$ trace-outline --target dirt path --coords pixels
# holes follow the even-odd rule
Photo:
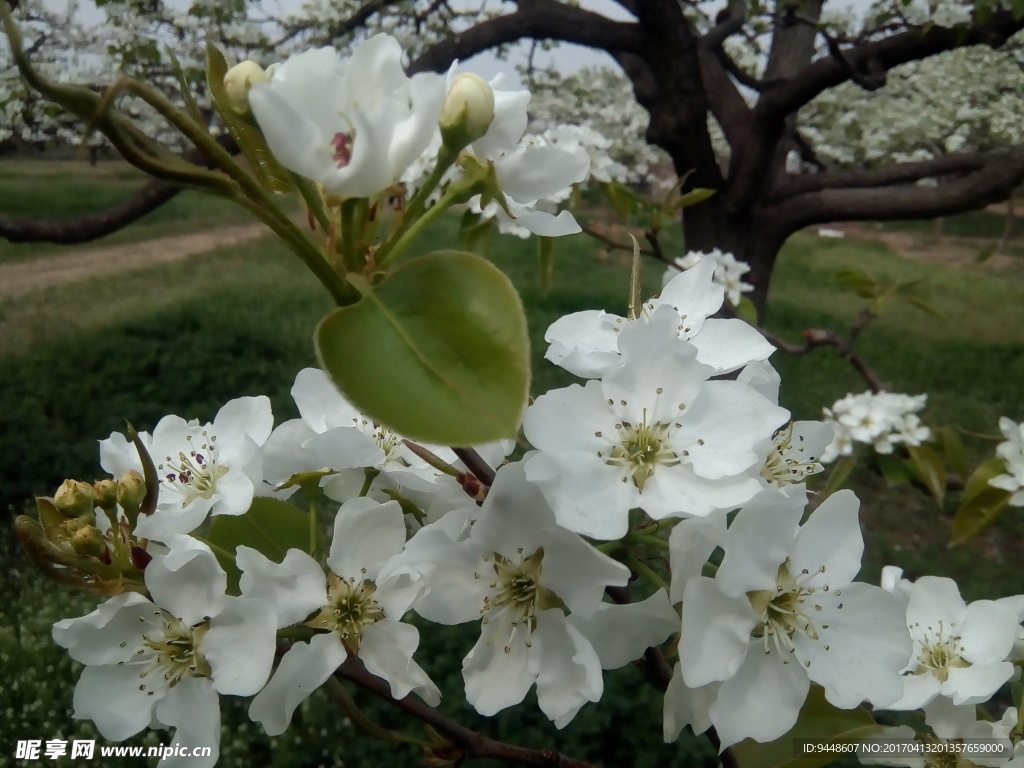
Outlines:
[[[83,250],[55,256],[43,256],[0,265],[0,295],[14,297],[59,284],[81,280],[104,274],[141,269],[256,239],[269,231],[263,224],[247,223],[182,235],[170,236],[116,246]]]

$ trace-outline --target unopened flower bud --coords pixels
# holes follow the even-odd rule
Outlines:
[[[482,78],[472,73],[463,73],[456,77],[449,91],[441,111],[440,124],[442,139],[447,146],[455,150],[460,150],[485,135],[495,116],[495,103],[492,87]]]
[[[253,84],[261,82],[269,82],[269,77],[260,65],[253,61],[246,60],[230,68],[224,77],[224,88],[230,107],[239,114],[246,114],[250,111],[249,98],[249,90]]]
[[[104,540],[98,529],[93,526],[83,526],[71,536],[71,543],[73,548],[76,553],[82,555],[99,557],[104,552],[106,545]]]
[[[121,476],[117,483],[116,501],[124,509],[126,513],[138,511],[146,495],[146,485],[142,474],[136,470],[131,470]]]
[[[116,504],[117,488],[117,484],[113,479],[109,479],[98,480],[93,483],[93,487],[96,495],[96,505],[107,511],[112,511]]]
[[[92,485],[84,482],[68,479],[62,484],[55,495],[54,500],[55,507],[66,517],[76,517],[93,512],[96,504],[96,493]]]

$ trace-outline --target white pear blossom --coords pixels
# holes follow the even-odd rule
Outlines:
[[[225,595],[226,575],[207,546],[185,535],[170,535],[168,552],[153,559],[145,569],[145,582],[153,600],[132,591],[116,595],[84,617],[59,621],[53,627],[53,639],[85,667],[74,693],[74,717],[92,720],[103,737],[118,742],[148,727],[175,728],[172,741],[214,748],[210,759],[171,757],[166,764],[178,768],[215,765],[220,737],[218,694],[249,696],[260,690],[270,673],[276,644],[274,611],[268,602]]]
[[[255,493],[263,478],[263,464],[260,449],[271,433],[273,421],[269,398],[262,396],[237,398],[220,409],[212,423],[201,424],[196,420],[187,421],[171,414],[159,421],[152,435],[139,433],[155,465],[160,482],[157,512],[149,516],[140,516],[135,531],[138,537],[164,541],[171,535],[192,532],[210,515],[241,515],[248,511]],[[129,470],[143,471],[137,449],[118,432],[100,442],[101,466],[117,478]]]
[[[624,362],[601,380],[548,392],[527,409],[524,419],[524,433],[538,451],[526,459],[526,475],[540,486],[561,525],[582,534],[609,540],[626,534],[628,509],[641,506],[654,519],[683,514],[705,516],[717,509],[734,509],[751,498],[762,488],[757,478],[763,458],[755,450],[789,419],[787,411],[773,404],[751,388],[734,381],[708,381],[715,370],[698,362],[696,346],[677,337],[679,315],[668,306],[659,308],[646,323],[625,323],[619,335],[619,349]]]
[[[405,554],[398,558],[394,573],[422,573],[429,590],[413,608],[426,619],[447,625],[482,620],[481,637],[462,663],[468,701],[483,715],[491,715],[520,702],[535,683],[540,708],[559,728],[564,727],[587,701],[597,701],[603,692],[602,660],[614,664],[651,639],[651,630],[632,637],[604,638],[597,649],[574,624],[575,619],[593,617],[601,608],[605,587],[625,585],[629,577],[629,569],[594,549],[580,537],[558,526],[552,512],[537,488],[527,481],[521,462],[502,466],[474,523],[468,527],[465,514],[458,511],[418,531],[408,543]],[[664,614],[662,606],[645,608],[656,616]],[[654,638],[661,634],[655,619]]]
[[[927,395],[912,396],[899,393],[883,392],[875,393],[868,391],[860,394],[849,394],[834,403],[832,407],[823,409],[825,419],[833,425],[835,432],[835,439],[822,455],[822,461],[827,464],[841,455],[852,455],[855,442],[870,445],[877,453],[891,454],[897,445],[917,446],[931,438],[931,429],[922,425],[917,414],[927,404]]]
[[[401,47],[395,38],[380,33],[358,46],[344,63],[333,48],[322,48],[298,54],[274,69],[269,83],[254,83],[249,92],[249,104],[273,154],[285,167],[322,184],[327,192],[347,197],[372,197],[396,183],[409,165],[413,163],[438,130],[438,120],[447,90],[445,77],[428,72],[406,77],[401,60]]]
[[[1015,506],[1024,506],[1024,424],[1018,424],[1006,417],[1001,417],[999,421],[999,427],[1006,440],[998,445],[996,449],[996,455],[1004,460],[1006,467],[1006,473],[998,475],[989,480],[989,485],[1011,492],[1010,505]]]
[[[777,432],[772,439],[759,476],[766,487],[780,488],[805,482],[808,476],[824,471],[819,458],[827,446],[832,442],[834,435],[833,427],[828,423],[812,421],[800,421],[791,423]]]
[[[743,280],[743,276],[752,269],[747,263],[737,260],[734,254],[715,248],[708,252],[691,251],[682,257],[675,259],[675,263],[667,268],[662,280],[665,286],[678,275],[680,270],[685,271],[691,269],[702,260],[711,260],[715,263],[714,281],[723,287],[726,298],[731,305],[738,306],[744,294],[754,290],[754,286]]]
[[[678,317],[677,336],[691,342],[697,349],[697,361],[714,368],[716,373],[729,373],[755,361],[765,361],[775,349],[762,335],[742,320],[710,317],[722,307],[724,290],[711,278],[717,267],[711,259],[699,259],[692,268],[677,274],[664,287],[661,294],[645,302],[636,322],[648,322],[661,306],[671,307]],[[603,311],[587,310],[564,316],[551,325],[544,335],[549,347],[544,357],[581,378],[599,378],[623,362],[618,347],[618,335],[629,320]]]
[[[307,368],[298,373],[291,391],[302,418],[282,423],[268,439],[263,451],[267,494],[299,473],[322,472],[321,486],[330,498],[343,502],[359,494],[367,478],[364,468],[379,473],[373,478],[372,493],[381,500],[387,499],[378,489],[398,489],[428,504],[435,496],[441,507],[448,504],[446,511],[465,497],[462,487],[451,477],[442,473],[414,453],[399,434],[369,419],[345,399],[326,373],[319,369]],[[495,468],[514,447],[514,441],[507,440],[478,446],[476,450],[486,464]],[[443,446],[424,444],[425,448],[458,469],[464,469],[463,465],[451,449]],[[278,494],[285,497],[294,492],[297,486],[290,485]]]
[[[903,710],[922,708],[939,696],[949,697],[955,705],[980,703],[988,698],[1013,675],[1014,666],[1007,660],[1017,638],[1020,622],[1016,603],[1011,600],[981,600],[966,604],[961,597],[956,582],[947,578],[926,576],[900,588],[907,597],[906,618],[914,644],[913,655],[903,672],[904,692],[902,697],[884,708]]]
[[[284,733],[297,706],[326,681],[349,656],[358,656],[371,673],[387,681],[396,700],[414,691],[432,706],[440,702],[440,692],[412,657],[419,643],[418,629],[400,621],[422,588],[411,576],[388,574],[388,564],[405,546],[404,514],[397,502],[378,503],[368,498],[354,498],[342,505],[335,520],[327,575],[313,558],[298,550],[289,550],[281,564],[274,563],[257,551],[243,546],[238,548],[237,561],[243,572],[241,587],[243,596],[263,598],[275,607],[279,629],[301,622],[319,632],[308,641],[295,643],[286,653],[272,679],[251,703],[250,717],[263,725],[269,736]]]
[[[849,490],[836,493],[819,506],[802,527],[799,523],[807,497],[801,485],[781,490],[766,491],[742,508],[729,528],[723,543],[724,558],[714,578],[695,576],[687,580],[683,594],[683,618],[679,644],[680,669],[685,686],[696,690],[717,682],[722,683],[708,713],[725,747],[747,737],[761,742],[776,739],[792,727],[812,681],[822,686],[829,702],[840,708],[854,708],[866,699],[881,707],[895,702],[904,690],[899,673],[912,653],[901,600],[878,587],[852,582],[859,569],[863,546],[856,498]]]

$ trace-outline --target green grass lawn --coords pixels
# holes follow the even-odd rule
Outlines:
[[[100,477],[96,441],[124,428],[125,419],[146,430],[167,413],[209,421],[225,401],[243,395],[268,394],[278,422],[297,415],[288,393],[297,370],[313,363],[312,326],[331,306],[329,298],[299,262],[268,237],[258,241],[142,271],[55,288],[0,302],[0,507],[21,511],[33,494],[51,494],[64,477]],[[882,245],[796,236],[787,245],[773,280],[767,326],[795,342],[806,328],[845,329],[864,303],[833,280],[837,270],[857,268],[889,281],[925,278],[918,294],[946,315],[941,321],[906,305],[897,305],[863,333],[858,347],[895,391],[930,393],[928,416],[934,423],[957,423],[970,430],[994,434],[998,415],[1024,420],[1024,272],[975,266],[956,269],[899,258]],[[1024,516],[1011,511],[994,532],[952,553],[946,551],[950,513],[911,488],[890,488],[867,469],[854,475],[869,545],[863,578],[875,582],[881,564],[898,561],[913,577],[927,573],[957,576],[969,597],[992,597],[1024,591],[1024,571],[1016,553],[1024,530]],[[55,714],[67,709],[76,668],[45,637],[54,617],[85,611],[78,598],[50,597],[58,590],[17,568],[6,573],[5,594],[16,595],[0,612],[0,661],[27,669],[23,689],[0,693],[0,704],[16,734],[89,733],[89,726]],[[540,290],[535,243],[496,237],[490,255],[521,289],[533,343],[535,395],[574,379],[543,360],[545,327],[567,312],[595,307],[625,313],[630,260],[622,253],[607,254],[582,236],[559,242],[554,287],[546,294]],[[277,741],[258,736],[239,708],[228,708],[224,765],[247,764],[249,744],[258,744],[254,764],[294,765],[312,742],[315,759],[361,766],[419,764],[412,750],[399,749],[401,764],[363,739],[358,742],[324,701],[313,699],[299,711],[296,728]],[[782,402],[798,418],[813,418],[838,397],[867,388],[830,349],[799,357],[773,356],[783,378]],[[601,742],[636,705],[658,718],[656,695],[635,703],[633,669],[609,677],[609,692],[598,708],[588,707],[570,738],[595,745],[596,758],[615,765],[616,744]],[[635,766],[714,763],[699,743],[631,748]],[[527,702],[523,715],[493,735],[542,745],[555,731]],[[466,638],[459,635],[457,659],[444,645],[452,636],[425,640],[424,658],[449,659],[436,670],[443,690],[454,690]],[[453,244],[455,219],[444,221],[424,250]],[[648,295],[660,288],[662,267],[651,261],[643,266]],[[135,180],[118,178],[108,183],[128,191]],[[979,456],[993,446],[979,441],[969,445]],[[52,665],[45,684],[38,671],[43,663]],[[697,750],[683,761],[680,750]],[[0,551],[4,563],[15,555]]]

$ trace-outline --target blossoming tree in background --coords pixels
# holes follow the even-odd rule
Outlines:
[[[992,698],[1018,671],[1024,596],[966,604],[950,580],[924,577],[911,584],[889,569],[878,587],[857,579],[864,547],[855,495],[828,485],[809,495],[824,460],[853,440],[909,463],[937,497],[942,463],[917,415],[921,399],[898,395],[851,396],[830,409],[831,422],[793,422],[779,401],[770,341],[734,313],[745,303],[742,258],[709,248],[680,257],[657,296],[646,296],[634,271],[625,318],[596,309],[562,317],[547,330],[548,360],[584,380],[529,400],[528,342],[521,301],[506,276],[480,256],[448,249],[409,259],[409,248],[454,205],[549,239],[580,231],[566,203],[588,176],[610,184],[612,163],[583,132],[528,132],[528,94],[452,66],[443,74],[405,71],[398,39],[378,33],[346,52],[316,47],[265,69],[250,61],[230,67],[218,47],[207,45],[206,89],[224,132],[219,138],[187,86],[173,98],[139,80],[120,80],[105,92],[55,81],[36,69],[7,5],[0,8],[12,55],[26,84],[101,132],[128,161],[158,178],[232,200],[263,221],[318,279],[335,303],[312,334],[321,368],[298,371],[292,392],[301,418],[276,424],[266,397],[233,399],[208,424],[169,414],[148,430],[101,439],[100,463],[112,477],[92,483],[70,480],[15,526],[34,565],[54,580],[104,598],[91,613],[55,623],[52,637],[85,667],[75,689],[75,717],[92,720],[104,738],[119,741],[148,728],[173,730],[173,740],[202,746],[220,743],[220,696],[249,698],[248,716],[270,736],[287,731],[297,707],[321,687],[370,733],[382,732],[351,709],[348,687],[367,689],[424,726],[402,736],[436,765],[478,757],[585,768],[579,759],[482,737],[436,709],[443,697],[462,696],[481,715],[498,716],[535,690],[538,709],[560,729],[604,696],[604,671],[636,662],[664,698],[662,721],[646,725],[671,742],[687,727],[707,737],[726,764],[780,765],[768,744],[789,744],[813,722],[815,739],[850,742],[881,734],[873,710],[924,710],[930,740],[989,735],[1001,748],[987,765],[1011,764],[1021,739],[1019,689],[1010,707]],[[1006,419],[996,457],[967,477],[960,538],[975,534],[1021,496],[1021,427]],[[462,690],[442,690],[417,657],[422,631],[477,621],[480,635],[462,660]],[[206,159],[201,164],[171,153],[118,107],[118,94],[144,102]],[[720,177],[715,196],[676,187],[658,211],[661,215],[734,205],[737,189]],[[646,50],[635,40],[621,56],[639,67],[640,49],[666,68],[637,78],[677,77],[667,48]],[[860,277],[850,277],[878,313],[893,294]],[[298,226],[278,202],[289,193],[303,202],[309,225]],[[747,172],[738,153],[768,149],[758,137],[733,145],[736,174]],[[931,32],[917,30],[875,40],[884,52],[896,40],[932,41]],[[853,53],[833,53],[811,76],[827,79]],[[664,8],[636,4],[645,35]],[[726,73],[720,42],[700,49]],[[743,22],[733,6],[717,36]],[[210,759],[171,758],[168,764],[214,765]],[[185,86],[189,77],[179,61],[170,73]],[[975,707],[1001,707],[987,724]],[[666,117],[652,106],[656,138]],[[236,161],[226,136],[249,163]]]

